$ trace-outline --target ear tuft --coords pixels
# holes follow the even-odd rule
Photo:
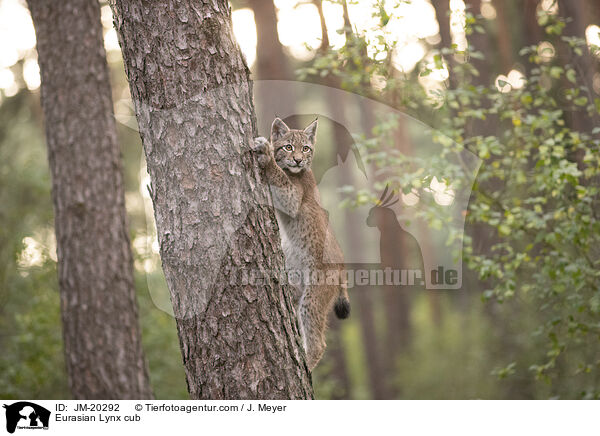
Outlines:
[[[318,125],[318,119],[315,119],[309,126],[304,129],[304,133],[307,135],[310,142],[313,146],[315,145],[316,137],[316,133]]]
[[[272,143],[280,139],[288,133],[291,129],[278,117],[276,117],[272,124],[271,129],[271,143]]]

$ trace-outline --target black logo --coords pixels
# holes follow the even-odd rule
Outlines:
[[[51,412],[48,410],[34,403],[22,401],[11,404],[2,406],[6,409],[6,428],[9,433],[14,433],[16,428],[23,429],[48,429],[50,416]]]

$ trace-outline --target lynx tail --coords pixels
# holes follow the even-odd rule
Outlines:
[[[340,288],[340,293],[336,301],[334,306],[334,310],[336,315],[339,319],[344,319],[349,317],[351,308],[346,286],[344,285]]]

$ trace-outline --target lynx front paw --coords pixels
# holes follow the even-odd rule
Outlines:
[[[256,154],[258,163],[260,167],[264,168],[271,159],[270,145],[267,139],[263,137],[258,137],[254,139],[254,143],[252,149]]]

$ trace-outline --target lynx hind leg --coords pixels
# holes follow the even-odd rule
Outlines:
[[[256,153],[258,162],[261,167],[265,167],[271,158],[271,154],[270,145],[269,141],[263,137],[258,137],[253,140],[252,150]]]
[[[327,298],[328,295],[335,291],[328,286],[309,286],[300,300],[299,309],[299,318],[300,326],[303,342],[307,357],[308,368],[312,371],[320,360],[326,348],[325,335],[327,319],[327,315],[331,305],[330,302],[331,298]]]

